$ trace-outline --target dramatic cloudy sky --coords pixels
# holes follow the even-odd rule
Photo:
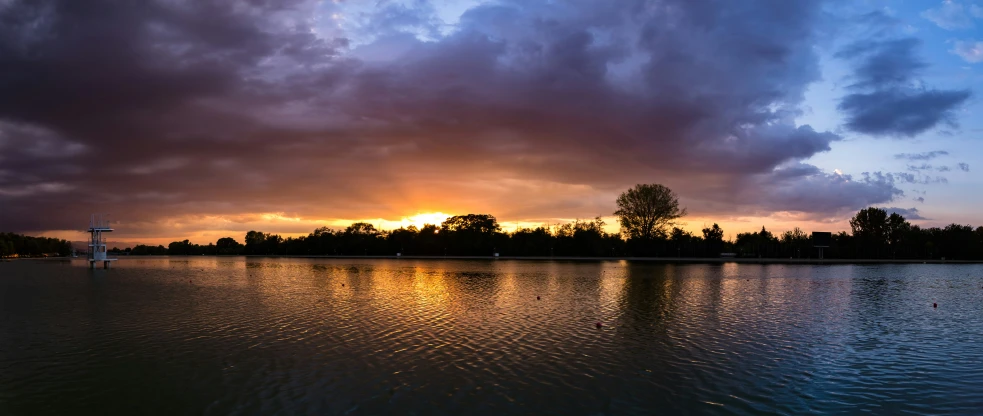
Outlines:
[[[616,194],[637,183],[662,183],[675,190],[690,213],[685,224],[691,230],[716,221],[732,234],[766,225],[779,231],[790,228],[840,230],[855,210],[870,205],[891,208],[926,226],[956,222],[983,225],[981,184],[983,120],[979,95],[983,88],[983,1],[633,0],[146,0],[0,0],[0,230],[78,238],[92,212],[111,213],[120,241],[163,242],[184,238],[203,243],[254,229],[291,235],[365,219],[385,229],[438,217],[416,214],[492,213],[511,227],[612,214]]]

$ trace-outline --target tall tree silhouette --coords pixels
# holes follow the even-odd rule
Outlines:
[[[500,227],[495,217],[487,214],[468,214],[466,215],[448,217],[441,225],[440,234],[442,234],[448,254],[463,255],[490,255],[500,248],[494,244],[496,234],[500,232]]]
[[[685,208],[680,209],[677,197],[672,190],[662,184],[639,184],[620,195],[616,201],[618,209],[614,214],[618,216],[623,235],[631,239],[651,240],[656,237],[662,237],[666,235],[667,229],[673,225],[675,220],[687,214]]]
[[[719,256],[723,248],[723,244],[724,230],[715,223],[712,226],[702,229],[703,237],[705,245],[705,254],[708,256]]]
[[[879,257],[888,241],[888,217],[885,210],[873,207],[869,207],[859,211],[850,221],[850,225],[855,238],[860,244],[861,249],[859,254],[868,257]]]

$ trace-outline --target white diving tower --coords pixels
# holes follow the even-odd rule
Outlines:
[[[116,259],[107,258],[107,250],[106,241],[103,233],[114,231],[109,225],[109,221],[104,219],[102,215],[93,214],[90,218],[90,226],[88,230],[91,235],[90,241],[88,245],[89,249],[89,255],[88,260],[90,264],[90,268],[94,269],[97,262],[102,261],[104,269],[109,269],[112,261],[118,260]]]

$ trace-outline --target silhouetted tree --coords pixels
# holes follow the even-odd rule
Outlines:
[[[387,238],[390,246],[390,251],[399,253],[410,254],[414,254],[415,245],[414,243],[417,238],[419,231],[416,226],[411,225],[406,228],[402,227],[387,234]]]
[[[555,245],[555,239],[546,227],[538,227],[534,229],[524,228],[518,230],[511,235],[511,248],[510,255],[527,256],[545,256],[554,255]]]
[[[623,255],[718,256],[721,251],[734,251],[745,257],[811,257],[816,255],[810,236],[798,228],[783,232],[779,239],[764,227],[757,232],[738,234],[733,242],[723,240],[723,230],[716,224],[702,229],[702,238],[675,226],[668,232],[657,233],[642,244],[642,238],[623,239],[622,235],[605,233],[603,219],[579,220],[551,227],[523,228],[509,234],[502,232],[494,216],[481,214],[450,217],[440,227],[428,223],[418,230],[412,226],[389,231],[379,231],[370,223],[355,223],[340,232],[322,226],[306,236],[284,239],[278,235],[250,230],[245,236],[245,246],[230,237],[221,238],[214,244],[200,245],[184,240],[171,243],[168,248],[138,245],[129,252],[134,255],[159,254],[234,254],[293,255],[297,254],[390,255],[401,252],[407,255],[490,255],[495,252],[511,256],[619,256]],[[878,257],[911,258],[983,259],[983,227],[954,224],[924,229],[909,223],[900,214],[882,215],[878,208],[864,208],[850,221],[854,234],[843,232],[834,234],[830,246],[823,251],[826,258],[865,258]],[[67,253],[71,251],[68,242],[0,233],[0,255],[39,255],[54,247],[60,247]]]
[[[462,255],[490,255],[498,248],[494,245],[495,235],[500,232],[500,227],[494,216],[485,214],[469,214],[465,215],[448,217],[441,225],[440,232],[443,236],[449,254]]]
[[[217,254],[228,255],[234,255],[243,254],[244,246],[231,237],[224,237],[217,240],[215,244],[215,250]]]
[[[596,217],[592,220],[584,221],[578,219],[573,222],[559,225],[555,227],[555,231],[552,235],[545,229],[539,232],[533,231],[532,234],[538,234],[540,240],[545,236],[549,241],[541,250],[535,250],[544,254],[541,255],[578,256],[594,257],[601,256],[610,256],[616,249],[617,244],[613,245],[608,234],[603,229],[605,223],[600,217]],[[529,240],[530,235],[523,233],[520,238],[525,237]],[[513,239],[517,238],[517,234],[513,234]]]
[[[690,233],[678,227],[674,227],[670,233],[669,239],[675,249],[672,255],[676,255],[677,257],[690,256],[695,256],[694,242],[697,238]]]
[[[339,249],[339,254],[358,255],[392,255],[396,253],[389,250],[386,246],[386,236],[378,230],[372,224],[363,222],[355,222],[348,227],[340,234]]]
[[[154,246],[140,245],[136,245],[131,252],[131,255],[165,255],[169,254],[167,249],[162,245]]]
[[[762,258],[771,257],[775,257],[779,254],[777,248],[779,242],[777,238],[763,226],[760,232],[754,233],[739,233],[736,238],[735,243],[735,247],[742,257],[757,257]]]
[[[618,209],[614,214],[618,216],[623,234],[630,239],[639,239],[648,240],[666,235],[666,229],[673,225],[674,221],[686,214],[685,208],[680,209],[676,195],[667,187],[660,184],[639,184],[620,195],[616,201]]]
[[[464,232],[474,233],[475,235],[489,234],[500,231],[500,227],[495,217],[491,215],[483,214],[470,214],[461,216],[453,216],[446,219],[441,225],[441,231]]]
[[[168,246],[168,253],[171,255],[191,255],[191,245],[188,239],[183,241],[179,241],[171,242]]]
[[[419,254],[424,255],[440,255],[444,253],[443,248],[444,246],[440,240],[439,229],[437,225],[431,224],[425,224],[418,232],[415,239],[416,246]]]
[[[722,228],[720,228],[718,224],[714,223],[712,226],[702,229],[703,238],[706,245],[705,252],[707,256],[715,257],[719,256],[723,248],[723,242],[724,232]]]
[[[976,239],[976,235],[972,227],[968,225],[950,224],[941,230],[938,240],[940,247],[940,257],[944,257],[947,259],[953,259],[964,260],[974,258],[980,255],[980,242]]]
[[[886,212],[882,209],[870,207],[861,210],[850,220],[850,224],[854,238],[860,242],[861,246],[860,255],[873,258],[878,258],[884,247],[887,243],[888,237],[888,218]]]
[[[369,223],[361,222],[357,222],[352,224],[345,229],[344,233],[350,235],[369,235],[374,236],[379,233],[373,225]]]
[[[910,234],[911,224],[906,221],[904,217],[897,213],[893,213],[886,219],[886,240],[892,258],[896,258],[900,249],[903,255],[903,245],[905,237]]]
[[[252,230],[248,231],[244,238],[245,244],[244,250],[246,254],[259,254],[258,252],[261,250],[266,238],[265,234],[261,232]]]
[[[0,240],[0,257],[6,257],[15,254],[15,250],[12,242],[4,240]]]
[[[781,257],[794,257],[799,258],[803,256],[803,254],[808,257],[810,255],[811,245],[811,238],[803,231],[799,227],[795,227],[793,230],[784,232],[780,240],[781,246]]]
[[[0,256],[20,256],[27,257],[50,256],[66,256],[70,254],[72,250],[71,243],[66,240],[44,237],[34,237],[11,233],[0,233]]]
[[[280,254],[280,243],[284,241],[281,236],[257,231],[248,231],[245,238],[244,254],[263,255]]]

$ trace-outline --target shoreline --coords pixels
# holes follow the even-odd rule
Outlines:
[[[267,258],[324,259],[367,259],[398,260],[402,259],[413,260],[489,260],[532,261],[580,261],[584,262],[623,261],[645,263],[676,264],[723,264],[727,263],[746,264],[792,264],[821,265],[848,264],[983,264],[983,260],[902,259],[826,259],[804,258],[710,258],[684,257],[625,257],[515,256],[434,256],[356,255],[239,255],[235,256],[217,255],[198,256],[190,255],[134,256],[121,255],[116,257],[118,260],[131,259],[177,258],[224,257]],[[4,259],[9,261],[20,260],[61,261],[77,259],[84,260],[86,258],[57,257],[22,258]]]

